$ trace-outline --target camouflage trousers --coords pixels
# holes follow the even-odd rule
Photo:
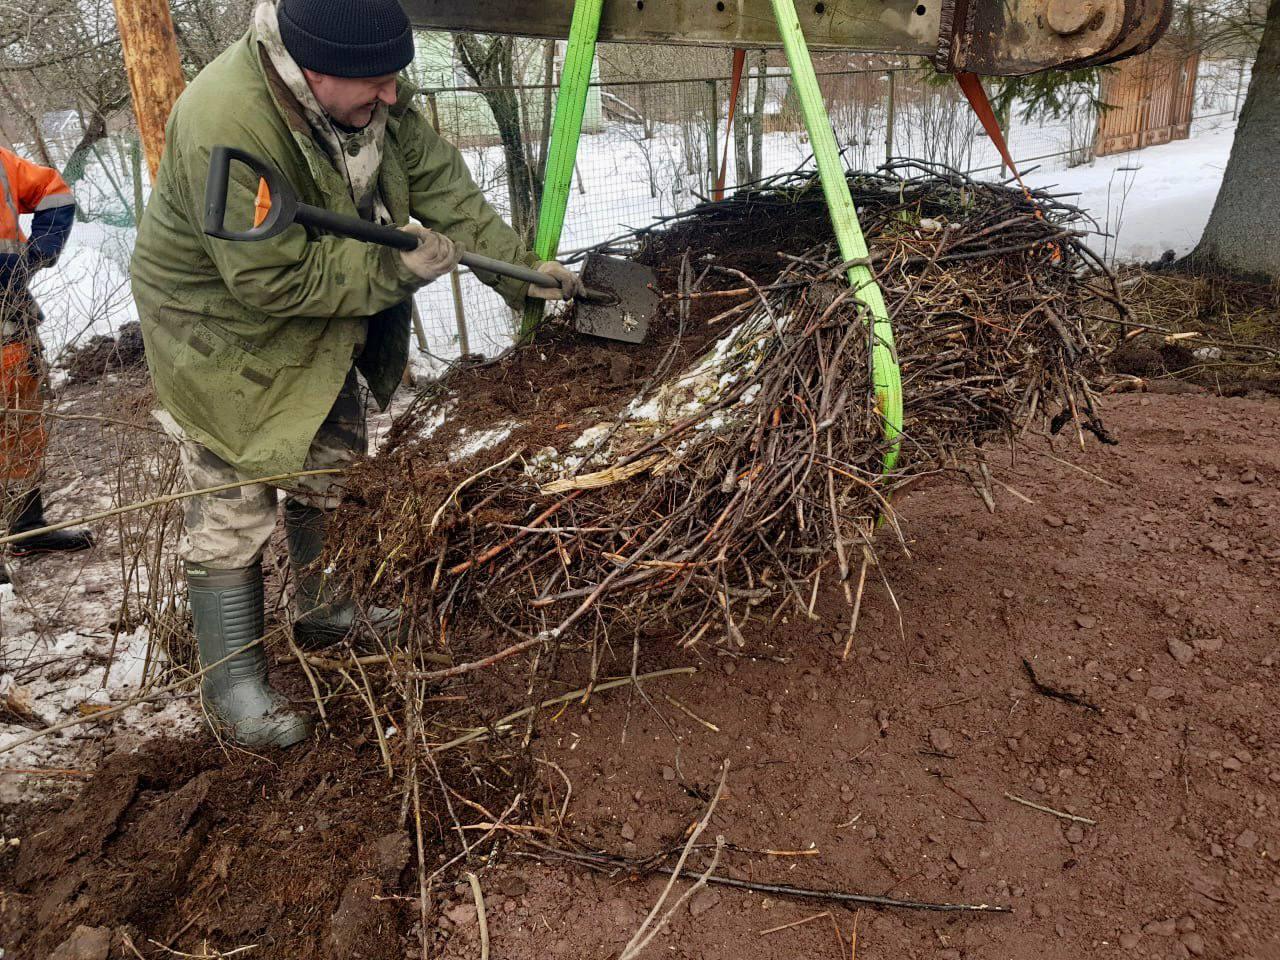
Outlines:
[[[185,531],[180,550],[184,560],[213,569],[237,569],[252,566],[260,557],[276,526],[280,489],[289,497],[321,509],[336,509],[342,492],[341,474],[297,478],[280,487],[252,484],[185,500]],[[305,470],[343,468],[367,449],[365,393],[353,369],[311,444],[304,466]],[[159,410],[155,415],[178,446],[181,464],[188,491],[217,486],[252,478],[185,434],[168,413]]]

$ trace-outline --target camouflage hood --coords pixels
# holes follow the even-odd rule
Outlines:
[[[279,31],[278,0],[260,0],[254,12],[253,32],[285,85],[297,101],[316,139],[338,171],[342,173],[361,217],[385,224],[393,221],[379,193],[378,184],[389,111],[385,104],[378,105],[369,124],[361,130],[347,131],[339,128],[318,103],[300,68],[285,47]]]

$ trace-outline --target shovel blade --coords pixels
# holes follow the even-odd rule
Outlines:
[[[656,275],[649,267],[627,260],[592,253],[587,259],[580,275],[586,287],[611,295],[612,299],[607,303],[578,302],[576,312],[576,330],[600,338],[635,344],[644,343],[651,320],[656,313],[660,301]]]

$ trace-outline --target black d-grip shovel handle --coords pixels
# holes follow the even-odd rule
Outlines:
[[[234,147],[215,146],[210,153],[210,168],[206,186],[204,232],[210,236],[233,241],[260,241],[277,236],[295,224],[350,238],[384,245],[407,251],[416,248],[419,239],[402,231],[299,202],[295,190],[279,170],[252,154]],[[270,209],[262,223],[244,231],[229,230],[225,222],[231,163],[237,160],[266,183],[270,196]]]
[[[204,231],[209,236],[232,241],[261,241],[277,236],[295,223],[335,235],[409,251],[417,247],[419,238],[407,232],[299,202],[295,190],[279,170],[248,152],[230,146],[214,146],[210,154],[210,168],[206,185]],[[225,223],[231,163],[239,161],[266,183],[270,196],[270,210],[260,224],[244,231],[229,230]],[[547,274],[521,265],[507,263],[467,251],[461,256],[461,263],[473,269],[495,273],[541,287],[558,287],[558,282]]]
[[[291,186],[277,169],[245,151],[230,146],[216,146],[211,149],[209,173],[206,184],[204,222],[204,232],[213,237],[233,241],[255,241],[269,239],[283,232],[296,221],[298,203],[296,194]],[[247,230],[239,231],[227,229],[225,222],[232,161],[239,161],[266,183],[270,197],[270,209],[262,223]]]

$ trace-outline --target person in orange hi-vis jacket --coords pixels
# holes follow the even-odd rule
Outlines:
[[[26,160],[6,149],[0,148],[0,403],[0,487],[3,491],[3,517],[12,535],[47,527],[40,485],[43,472],[46,435],[42,413],[44,368],[37,328],[43,317],[28,287],[33,272],[56,263],[74,223],[75,203],[70,188],[56,170]],[[10,545],[13,556],[84,550],[93,545],[88,531],[66,530],[31,535]],[[31,215],[30,236],[23,233],[20,216]],[[0,563],[0,583],[8,583],[8,573]]]

